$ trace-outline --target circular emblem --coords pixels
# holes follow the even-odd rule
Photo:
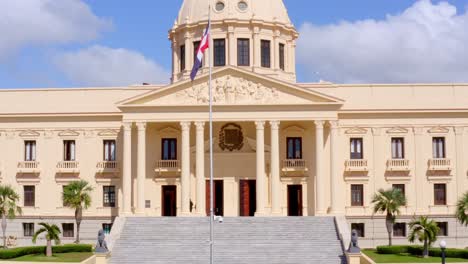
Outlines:
[[[233,123],[228,123],[222,127],[220,132],[219,135],[219,146],[223,151],[226,150],[231,151],[231,152],[235,150],[241,150],[244,144],[244,138],[241,126]]]

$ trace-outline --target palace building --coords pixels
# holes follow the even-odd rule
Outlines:
[[[209,149],[214,151],[214,196],[215,214],[228,217],[289,216],[342,216],[347,220],[349,227],[358,230],[363,248],[387,243],[384,215],[373,214],[372,197],[380,189],[398,188],[406,195],[408,203],[402,210],[394,229],[395,243],[407,243],[408,223],[416,215],[426,215],[437,221],[449,244],[464,247],[468,239],[468,231],[457,222],[454,215],[457,200],[468,188],[468,84],[368,84],[300,83],[296,82],[295,49],[299,36],[281,0],[185,0],[169,35],[173,57],[171,83],[167,85],[151,84],[104,88],[36,89],[0,90],[0,183],[10,185],[19,193],[23,214],[8,223],[7,235],[17,236],[18,244],[29,244],[39,222],[47,221],[59,224],[63,231],[63,239],[71,242],[76,232],[74,212],[62,205],[62,188],[73,181],[86,180],[94,187],[92,205],[84,214],[81,236],[93,242],[98,229],[110,230],[114,219],[127,216],[168,217],[203,217],[209,210]],[[208,3],[212,4],[212,41],[209,51],[214,65],[212,88],[214,100],[213,146],[209,144],[208,117],[208,54],[196,79],[192,82],[189,76],[203,31],[208,24]]]

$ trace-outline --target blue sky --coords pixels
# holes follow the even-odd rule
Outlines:
[[[172,25],[182,1],[141,0],[137,1],[119,0],[28,0],[40,3],[28,6],[32,15],[28,25],[17,23],[18,27],[12,26],[25,7],[13,0],[4,0],[0,5],[0,15],[8,17],[0,22],[0,30],[6,43],[0,45],[0,88],[58,87],[127,85],[131,82],[164,82],[171,67],[170,43],[167,39],[167,31]],[[438,1],[370,0],[337,1],[284,0],[291,18],[301,34],[301,39],[298,43],[298,80],[304,82],[314,82],[320,79],[336,82],[468,82],[468,53],[462,45],[468,38],[468,33],[464,32],[468,23],[466,11],[467,0],[451,0],[442,4]],[[60,5],[49,9],[62,12],[52,24],[39,4],[48,1]],[[112,60],[115,66],[108,69],[101,69],[106,60]],[[53,23],[67,25],[60,29],[54,28]],[[124,68],[118,65],[130,62],[135,63]],[[439,66],[427,67],[427,63]],[[67,35],[59,30],[71,32]],[[141,69],[137,73],[131,69]],[[452,13],[456,6],[458,12]]]

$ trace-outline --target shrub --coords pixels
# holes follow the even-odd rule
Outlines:
[[[381,246],[377,247],[377,253],[380,254],[407,254],[419,256],[423,255],[423,246],[418,246],[411,245],[409,246]],[[451,258],[461,258],[468,259],[468,249],[446,249],[446,257]],[[441,257],[441,248],[430,248],[429,251],[429,256],[436,257]]]
[[[377,248],[377,253],[380,254],[397,254],[408,253],[408,246],[380,246],[378,247]]]
[[[0,250],[0,259],[10,259],[20,257],[25,255],[38,254],[45,254],[46,246],[32,246],[30,247],[21,247],[17,248]],[[53,248],[53,252],[56,253],[85,252],[92,252],[93,249],[92,245],[80,244],[69,244],[71,245],[55,246]]]

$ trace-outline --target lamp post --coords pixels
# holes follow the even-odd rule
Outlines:
[[[442,264],[445,264],[446,262],[445,257],[446,259],[446,252],[445,254],[446,246],[446,242],[447,241],[443,240],[440,242],[441,254],[442,260]]]

